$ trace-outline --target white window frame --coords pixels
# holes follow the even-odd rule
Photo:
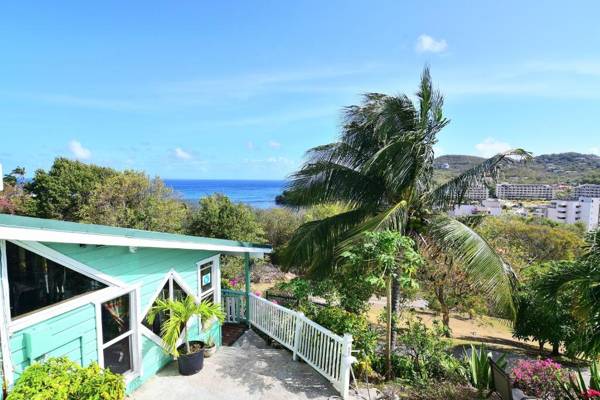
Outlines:
[[[221,304],[221,282],[220,259],[220,254],[216,255],[202,260],[196,263],[197,269],[197,283],[198,297],[201,301],[213,293],[213,304]],[[210,263],[211,265],[211,288],[203,293],[202,289],[201,272],[203,266]],[[202,321],[198,316],[198,333],[199,335],[203,333]]]
[[[94,302],[96,319],[96,323],[98,362],[99,366],[105,369],[104,358],[104,350],[108,347],[127,337],[131,337],[130,355],[131,363],[131,370],[127,371],[123,374],[126,385],[143,374],[142,367],[141,333],[139,329],[141,325],[141,309],[140,305],[141,293],[141,284],[131,286],[115,290],[101,298],[99,298]],[[130,309],[130,330],[105,343],[103,341],[102,310],[102,304],[123,295],[130,295],[129,305]]]
[[[198,292],[198,296],[201,300],[208,296],[212,293],[214,293],[214,302],[219,304],[220,300],[220,279],[220,255],[216,255],[209,258],[200,261],[196,263],[197,267]],[[211,288],[203,292],[202,289],[202,278],[201,273],[202,267],[207,264],[211,264]]]
[[[172,268],[164,277],[161,281],[157,289],[154,293],[149,303],[140,315],[139,326],[142,334],[147,337],[159,346],[164,347],[165,344],[161,337],[157,335],[143,324],[142,323],[157,298],[160,294],[165,284],[169,283],[169,298],[173,300],[173,282],[176,282],[183,290],[187,294],[193,297],[194,301],[198,302],[199,298],[191,288],[187,285],[182,277]],[[177,342],[177,346],[181,345],[184,341],[183,332]],[[191,318],[188,322],[188,327],[194,322]]]

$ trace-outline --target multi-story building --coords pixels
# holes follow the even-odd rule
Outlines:
[[[552,200],[546,210],[546,217],[554,221],[563,223],[572,224],[579,222],[583,223],[588,231],[593,230],[598,228],[600,211],[600,198],[590,198],[582,197],[577,200]]]
[[[484,200],[488,198],[489,196],[489,189],[484,185],[474,185],[468,188],[465,194],[465,198],[471,200]]]
[[[502,183],[496,185],[496,194],[499,199],[514,200],[541,199],[550,200],[555,197],[555,189],[551,185],[539,184],[516,184]]]
[[[584,184],[577,186],[574,190],[573,194],[575,198],[585,197],[592,198],[600,198],[600,184]]]

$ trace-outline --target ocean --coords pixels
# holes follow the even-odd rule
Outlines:
[[[216,193],[221,193],[227,195],[233,202],[240,202],[256,208],[269,208],[275,206],[275,198],[282,193],[286,182],[282,180],[194,180],[172,179],[164,179],[165,185],[173,189],[175,193],[188,202],[197,203],[200,198]]]

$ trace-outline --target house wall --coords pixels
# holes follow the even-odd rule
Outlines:
[[[24,369],[34,361],[43,357],[56,357],[65,356],[82,365],[86,365],[93,361],[98,361],[96,337],[95,309],[93,305],[89,304],[24,329],[13,334],[10,339],[11,360],[13,365],[15,381],[20,376]],[[27,345],[28,340],[31,340],[31,336],[35,337],[36,346],[33,348]]]
[[[46,246],[90,267],[119,280],[128,285],[140,285],[142,314],[152,303],[156,293],[164,282],[165,276],[172,270],[177,272],[191,290],[197,295],[199,286],[197,268],[197,262],[219,254],[214,252],[190,250],[146,248],[138,248],[132,253],[128,247],[102,246],[52,243],[42,243]],[[95,307],[91,303],[81,307],[13,333],[10,339],[10,350],[15,372],[15,380],[32,360],[46,356],[67,356],[83,365],[98,360]],[[128,384],[128,392],[132,391],[155,373],[171,360],[157,343],[144,335],[143,330],[140,345],[142,353],[142,375]],[[220,342],[220,327],[216,323],[208,333],[200,333],[197,320],[189,330],[191,339],[203,339],[208,334],[214,337],[216,342]],[[45,349],[37,348],[33,358],[25,344],[28,335],[44,335],[48,344]],[[140,321],[145,316],[141,314]]]

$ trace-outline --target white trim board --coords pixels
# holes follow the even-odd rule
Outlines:
[[[236,254],[247,253],[258,256],[272,252],[272,248],[254,247],[248,247],[222,244],[200,243],[183,241],[137,238],[123,236],[86,233],[79,233],[64,231],[29,228],[12,227],[0,226],[0,239],[42,242],[69,243],[97,245],[140,247],[198,250],[202,250]]]
[[[126,283],[120,280],[78,261],[68,256],[38,242],[24,241],[8,240],[14,244],[64,266],[76,272],[78,272],[109,286],[128,287]]]

